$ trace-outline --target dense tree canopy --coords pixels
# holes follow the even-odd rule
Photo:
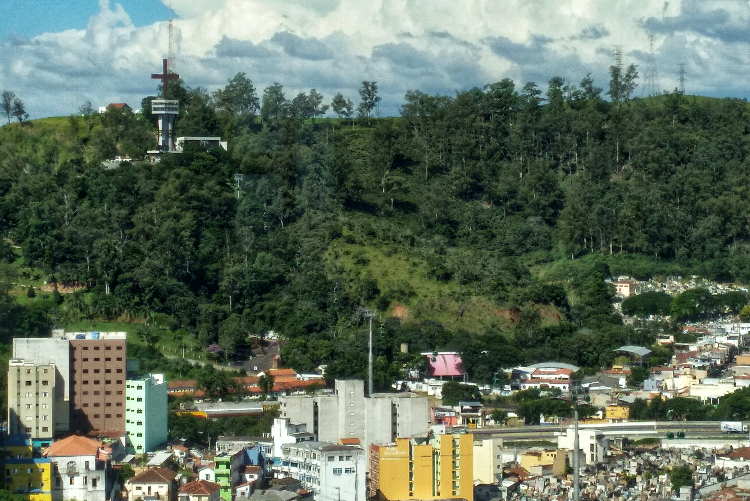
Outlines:
[[[577,85],[556,76],[544,89],[531,82],[521,86],[508,79],[446,97],[409,90],[398,118],[377,118],[378,84],[364,80],[356,120],[352,101],[339,93],[330,103],[338,119],[320,120],[327,109],[326,98],[313,89],[289,99],[278,82],[260,92],[241,71],[213,94],[175,81],[169,96],[180,101],[177,133],[230,137],[229,150],[192,148],[154,164],[133,161],[106,170],[99,161],[119,154],[138,159],[154,144],[154,126],[146,97],[142,114],[118,111],[70,117],[56,127],[10,124],[0,129],[0,231],[8,243],[0,249],[0,264],[17,261],[49,282],[84,284],[85,291],[49,301],[39,295],[27,307],[0,296],[10,306],[1,309],[0,334],[6,339],[18,332],[44,334],[52,324],[85,318],[135,320],[157,312],[204,345],[216,345],[227,359],[241,355],[249,337],[275,330],[287,338],[282,359],[301,372],[327,365],[327,377],[365,377],[368,324],[354,313],[363,305],[380,316],[374,341],[376,387],[386,388],[409,371],[425,371],[417,352],[451,348],[464,354],[465,371],[477,382],[495,384],[502,367],[554,358],[588,368],[613,361],[613,348],[626,344],[653,345],[657,331],[624,326],[612,308],[613,291],[606,281],[611,275],[694,274],[716,280],[750,281],[750,174],[748,106],[744,101],[687,97],[677,92],[648,99],[632,98],[638,72],[613,70],[607,95],[587,76]],[[716,296],[694,289],[670,301],[669,313],[685,319],[743,309],[745,295]],[[637,316],[665,312],[665,297],[645,296],[623,304]],[[207,378],[219,391],[226,385]]]

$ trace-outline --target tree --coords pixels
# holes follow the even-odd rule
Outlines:
[[[10,123],[11,118],[13,115],[13,103],[16,96],[13,92],[5,90],[7,91],[3,91],[2,96],[0,100],[0,109],[6,117],[8,123]]]
[[[274,376],[268,373],[263,373],[259,378],[258,385],[261,390],[263,394],[263,398],[265,399],[269,396],[267,395],[272,392],[275,382]]]
[[[351,118],[353,111],[353,103],[350,99],[346,99],[341,93],[337,93],[334,97],[331,103],[331,109],[336,113],[339,118]]]
[[[370,123],[373,111],[382,99],[377,95],[378,91],[377,82],[373,81],[363,81],[362,86],[359,92],[362,101],[358,106],[357,111],[359,117],[366,119],[368,126]]]
[[[477,386],[465,384],[453,381],[449,381],[444,384],[442,388],[442,401],[443,405],[451,406],[456,405],[461,401],[481,401],[481,395]]]
[[[283,92],[283,87],[280,83],[275,83],[264,90],[261,107],[260,109],[263,122],[267,122],[271,120],[275,120],[286,117],[288,112],[289,104]]]
[[[692,487],[694,485],[693,478],[693,468],[689,465],[683,465],[672,468],[667,472],[674,492],[679,493],[681,487],[686,486]]]
[[[509,417],[508,412],[503,409],[494,409],[490,415],[491,419],[493,420],[496,425],[501,425],[503,426],[507,424]]]
[[[216,104],[220,111],[224,111],[232,115],[238,116],[245,115],[255,115],[259,109],[259,100],[254,86],[251,80],[247,78],[246,73],[240,72],[235,75],[228,83],[224,89],[219,89],[214,92],[214,97]]]
[[[24,104],[19,98],[13,99],[11,115],[21,123],[29,118],[29,114],[26,112]]]

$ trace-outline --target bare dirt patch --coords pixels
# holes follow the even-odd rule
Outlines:
[[[391,315],[406,321],[409,315],[409,309],[404,306],[399,304],[395,304],[392,309]]]

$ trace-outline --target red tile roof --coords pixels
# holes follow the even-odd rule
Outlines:
[[[82,436],[73,435],[63,439],[52,443],[44,452],[44,457],[61,457],[84,456],[96,456],[102,446],[100,442],[96,440]]]
[[[205,480],[198,480],[186,484],[179,489],[179,494],[204,495],[209,495],[217,491],[221,488],[219,484]]]
[[[360,445],[360,440],[357,438],[343,438],[339,440],[339,444],[348,446],[351,445]]]
[[[177,474],[172,470],[168,468],[156,467],[155,468],[151,468],[129,479],[128,484],[160,484],[173,482]]]

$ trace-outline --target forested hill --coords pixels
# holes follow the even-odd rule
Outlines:
[[[546,90],[505,80],[450,97],[408,92],[399,118],[374,118],[377,86],[363,87],[359,118],[349,118],[353,105],[339,94],[333,103],[338,119],[326,119],[322,97],[313,90],[287,101],[279,84],[265,90],[261,99],[243,73],[214,94],[176,84],[171,95],[182,102],[177,135],[220,135],[229,140],[229,151],[192,149],[154,164],[134,161],[106,171],[100,161],[118,154],[141,158],[153,139],[154,127],[146,99],[143,115],[119,111],[7,125],[0,129],[0,230],[7,239],[2,251],[4,283],[22,283],[36,273],[49,282],[85,284],[87,292],[68,295],[63,305],[38,306],[57,324],[82,317],[128,321],[157,313],[171,317],[173,330],[207,345],[215,342],[231,357],[248,335],[275,330],[288,338],[284,362],[302,372],[327,363],[329,376],[363,376],[366,364],[363,307],[376,312],[377,385],[385,387],[418,358],[398,352],[403,342],[414,352],[454,348],[464,353],[467,368],[476,380],[491,380],[498,367],[553,358],[592,368],[613,360],[613,345],[652,343],[656,331],[624,327],[610,305],[611,290],[603,280],[611,275],[696,274],[717,280],[750,282],[750,180],[747,102],[672,95],[631,99],[633,85],[614,72],[607,101],[587,76],[577,87],[553,78]],[[0,329],[5,341],[30,329],[7,312],[20,310],[5,296]],[[239,189],[234,174],[244,174]],[[50,325],[34,326],[40,335]]]

